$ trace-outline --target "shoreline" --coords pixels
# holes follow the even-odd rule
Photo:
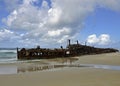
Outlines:
[[[3,67],[4,69],[4,66],[9,67],[17,67],[17,69],[19,68],[19,70],[24,71],[19,73],[18,73],[18,69],[17,71],[17,73],[7,74],[0,74],[0,80],[1,86],[34,86],[32,85],[39,86],[62,86],[60,85],[67,86],[97,86],[95,85],[102,86],[108,86],[106,85],[113,86],[119,86],[120,84],[119,80],[120,78],[120,70],[110,69],[109,70],[110,66],[114,67],[119,66],[120,68],[120,53],[109,53],[105,54],[89,55],[75,57],[75,59],[77,58],[78,60],[74,60],[73,62],[70,62],[70,59],[52,59],[33,62],[12,63],[4,64],[0,64],[0,67]],[[90,67],[89,64],[92,64],[98,65],[99,68]],[[88,65],[89,66],[83,66],[78,64],[88,64]],[[39,69],[42,64],[43,69],[45,69],[46,70]],[[103,68],[100,68],[100,65],[103,65]],[[70,66],[74,66],[72,67],[68,67]],[[46,68],[51,67],[48,69]],[[74,67],[76,65],[78,66]],[[31,70],[32,71],[27,71],[30,70]],[[54,68],[53,66],[54,64]],[[12,70],[11,72],[13,72]],[[49,66],[50,65],[52,66]],[[30,69],[29,68],[30,66]],[[14,71],[14,68],[13,69]],[[24,69],[25,68],[27,69]]]
[[[62,58],[46,59],[30,60],[20,61],[13,63],[0,63],[0,75],[3,74],[16,74],[28,72],[28,73],[31,72],[39,71],[48,70],[52,70],[52,69],[54,70],[58,68],[64,68],[69,67],[67,68],[74,67],[87,67],[96,68],[100,68],[102,69],[106,67],[106,70],[109,66],[109,69],[118,70],[120,70],[120,61],[119,63],[120,57],[119,58],[120,54],[120,53],[104,53],[106,54],[101,54],[89,55],[79,56],[66,58]]]

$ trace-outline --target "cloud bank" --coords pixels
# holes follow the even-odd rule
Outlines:
[[[17,41],[19,42],[28,45],[32,43],[34,44],[32,45],[38,44],[42,44],[40,43],[46,44],[51,43],[63,43],[68,39],[70,39],[75,38],[76,34],[78,34],[83,25],[85,19],[89,14],[94,12],[97,7],[102,7],[117,11],[119,11],[120,7],[120,0],[51,0],[51,4],[50,2],[49,4],[47,0],[42,0],[42,2],[41,4],[39,0],[21,0],[21,2],[18,1],[20,0],[13,0],[13,2],[11,3],[5,2],[7,6],[11,6],[9,5],[12,4],[12,8],[8,7],[11,11],[12,10],[8,16],[2,20],[8,27],[9,30],[8,30],[12,37],[14,37],[13,39],[19,40]],[[107,43],[106,39],[109,39],[109,36],[104,34],[99,37],[96,37],[96,35],[92,35],[88,37],[88,42],[91,43],[96,43],[100,42],[100,44],[105,44]],[[3,37],[0,40],[9,38],[3,36],[8,34],[5,28],[5,30],[0,32],[0,35],[1,33]],[[4,0],[6,1],[8,0]]]
[[[97,38],[96,34],[91,34],[93,35],[88,36],[87,41],[88,44],[97,45],[95,44],[102,45],[106,45],[110,43],[111,41],[110,36],[107,34],[102,34],[98,37]]]

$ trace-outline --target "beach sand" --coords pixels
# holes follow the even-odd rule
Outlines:
[[[119,52],[117,53],[110,53],[102,54],[94,55],[90,55],[80,56],[78,61],[76,62],[83,64],[96,64],[109,65],[119,65],[120,67],[120,53]]]
[[[15,74],[10,74],[0,75],[0,86],[119,86],[120,84],[120,70],[113,70],[97,68],[83,67],[69,67],[63,68],[65,67],[61,67],[57,69],[53,69],[41,71],[28,72]],[[71,64],[94,64],[107,65],[111,65],[120,66],[120,53],[110,53],[108,54],[90,55],[76,57],[74,57],[79,59]],[[28,65],[31,65],[31,63],[15,63],[11,64],[0,64],[0,66],[15,66],[20,67]],[[52,61],[54,61],[53,59]]]

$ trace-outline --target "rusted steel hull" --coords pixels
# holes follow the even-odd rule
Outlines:
[[[118,50],[110,48],[97,48],[89,46],[77,44],[73,44],[73,45],[66,46],[68,47],[64,49],[63,48],[57,49],[51,49],[41,48],[37,48],[27,49],[23,48],[19,50],[18,48],[17,51],[17,55],[18,59],[24,60],[31,59],[43,59],[58,58],[66,57],[77,56],[83,55],[94,54],[109,53],[114,52],[118,52]]]
[[[26,50],[25,48],[24,50],[18,51],[18,59],[46,59],[60,57],[67,57],[67,54],[64,53],[67,51],[63,50],[57,50],[43,49],[28,49]]]

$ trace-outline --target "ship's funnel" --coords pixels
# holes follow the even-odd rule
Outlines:
[[[77,42],[76,40],[78,46],[79,42],[77,39]]]
[[[70,39],[68,39],[68,46],[70,46],[71,42],[70,44]]]

